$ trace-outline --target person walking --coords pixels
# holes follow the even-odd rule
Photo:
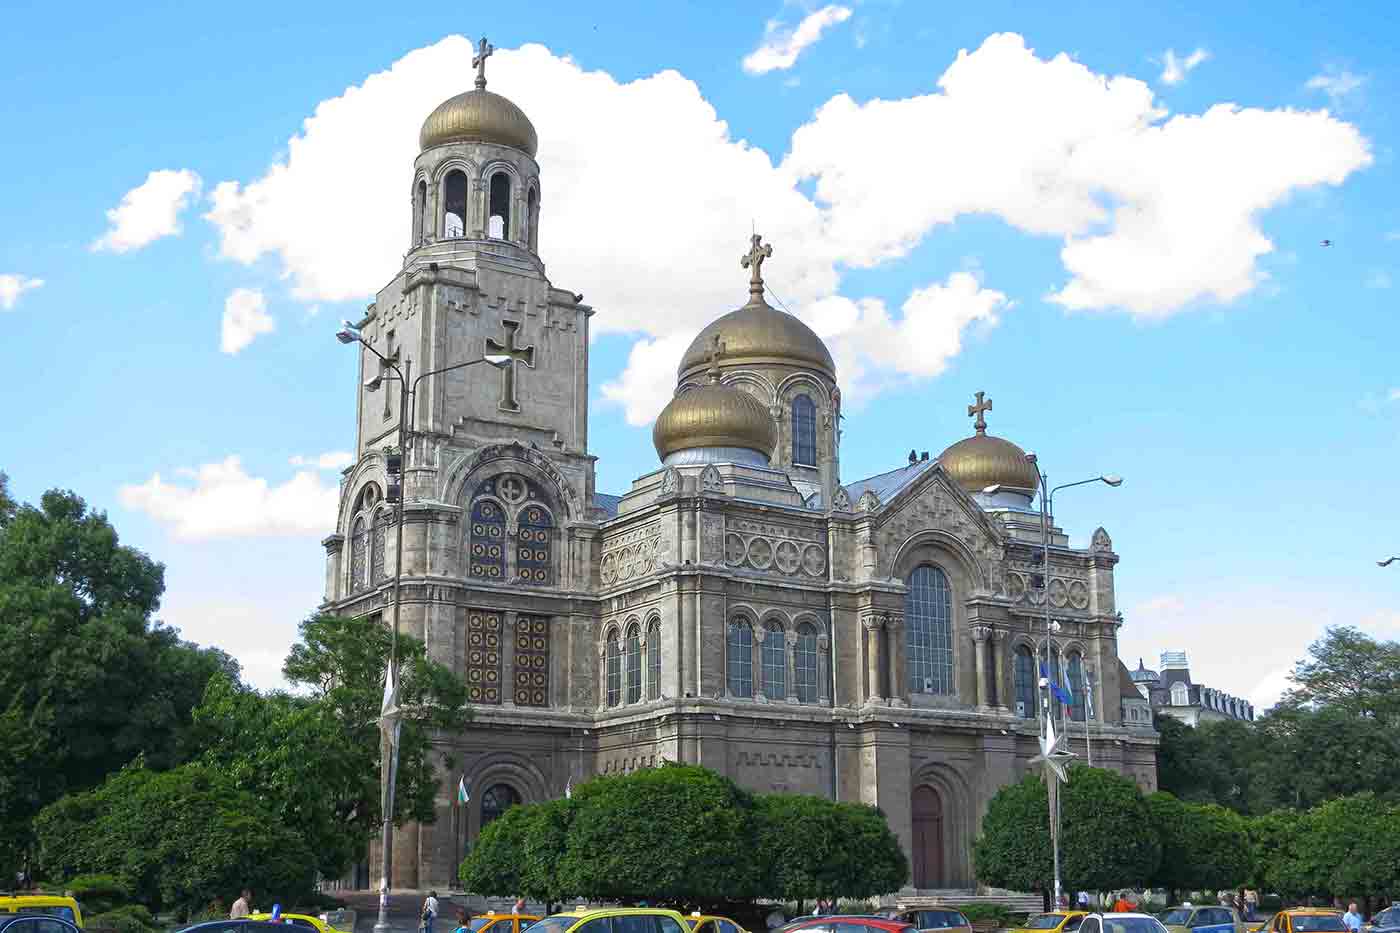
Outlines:
[[[1350,902],[1348,909],[1342,919],[1344,924],[1351,933],[1359,933],[1364,921],[1362,916],[1358,910],[1358,906],[1356,902]]]
[[[251,912],[251,891],[245,887],[241,892],[240,897],[233,902],[229,914],[230,919],[236,919],[245,918],[249,916]]]
[[[517,899],[513,907],[514,914],[519,915],[524,914],[527,906],[525,898],[522,896]]]
[[[460,908],[457,914],[457,925],[451,933],[470,933],[470,928],[472,917],[470,910],[465,908]]]
[[[439,911],[439,905],[435,889],[429,893],[423,904],[422,913],[422,927],[423,933],[433,933],[433,928],[434,922]]]
[[[1244,894],[1246,921],[1254,922],[1255,916],[1258,904],[1258,892],[1253,889],[1246,889]]]

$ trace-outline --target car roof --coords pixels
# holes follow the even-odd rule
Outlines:
[[[1311,915],[1331,915],[1340,914],[1343,912],[1338,909],[1315,907],[1296,907],[1284,909],[1281,913]]]
[[[660,914],[680,916],[685,919],[683,915],[671,908],[621,908],[603,907],[601,908],[576,908],[572,910],[560,911],[550,916],[566,916],[579,918],[599,915],[614,916]]]
[[[21,903],[39,906],[69,906],[77,903],[74,897],[68,895],[16,893],[12,894],[0,894],[0,905],[11,903]]]
[[[235,926],[258,930],[268,930],[287,931],[287,924],[265,920],[240,919],[219,919],[202,922],[179,929],[178,933],[188,933],[192,931],[220,927]]]
[[[76,926],[66,919],[47,915],[20,913],[5,913],[0,915],[0,929],[14,922],[30,920],[38,920],[61,923],[77,930]]]

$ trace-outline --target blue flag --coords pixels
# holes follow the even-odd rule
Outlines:
[[[1073,698],[1071,693],[1066,690],[1066,688],[1051,678],[1043,661],[1039,664],[1041,677],[1047,681],[1052,695],[1061,703],[1065,705],[1073,705]]]

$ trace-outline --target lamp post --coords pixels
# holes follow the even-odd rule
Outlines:
[[[402,561],[405,511],[401,478],[396,515],[396,547],[390,656],[386,670],[386,692],[381,724],[388,748],[382,765],[383,781],[381,842],[381,884],[375,933],[387,933],[390,928],[388,920],[388,896],[392,863],[392,823],[399,752],[398,736],[401,723],[397,701],[397,652],[401,605]],[[335,337],[343,344],[358,343],[377,357],[381,365],[381,371],[363,384],[368,391],[378,391],[384,380],[384,369],[391,369],[401,386],[399,419],[400,477],[410,455],[413,428],[410,418],[418,385],[424,378],[482,363],[499,367],[508,363],[511,357],[501,354],[492,354],[423,373],[410,381],[412,360],[405,360],[402,366],[374,348],[351,322],[345,321]]]
[[[1111,487],[1119,487],[1123,481],[1117,474],[1106,474],[1049,488],[1047,475],[1041,470],[1036,453],[1025,453],[1025,460],[1035,468],[1040,482],[1040,496],[1043,600],[1045,633],[1045,676],[1040,678],[1042,711],[1041,719],[1042,753],[1049,771],[1047,780],[1054,781],[1064,771],[1054,760],[1058,747],[1058,740],[1047,742],[1054,734],[1050,699],[1052,695],[1050,679],[1054,674],[1052,655],[1053,636],[1059,631],[1059,624],[1051,620],[1049,591],[1050,577],[1050,545],[1049,524],[1053,509],[1053,495],[1061,489],[1101,482]],[[1059,908],[1061,894],[1059,843],[1060,813],[1058,792],[1051,794],[1052,804],[1050,809],[1054,894],[1054,908]],[[1004,484],[995,484],[984,488],[984,494],[995,495],[1004,488]]]

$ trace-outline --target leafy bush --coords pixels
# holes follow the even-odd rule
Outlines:
[[[62,886],[63,891],[69,892],[79,903],[86,917],[104,914],[126,904],[131,900],[130,886],[117,876],[109,874],[87,874],[74,877]]]
[[[956,908],[967,917],[970,923],[993,925],[997,927],[1003,927],[1010,926],[1015,911],[1005,905],[988,903],[979,903],[960,906]]]
[[[94,916],[84,915],[85,929],[91,933],[103,933],[107,931],[114,933],[152,933],[157,927],[154,917],[148,909],[138,904],[127,904]]]

